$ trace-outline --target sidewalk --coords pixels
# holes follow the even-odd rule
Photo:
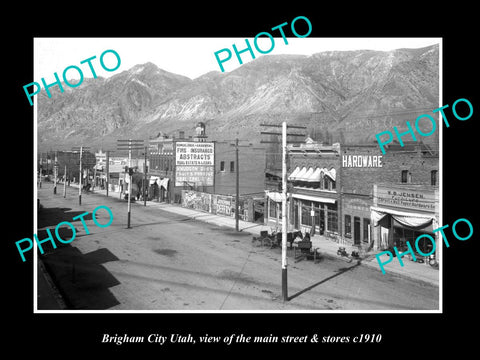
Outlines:
[[[435,286],[439,286],[440,271],[430,266],[426,263],[419,263],[408,260],[406,257],[402,258],[404,266],[401,266],[398,258],[394,257],[390,263],[383,265],[387,274],[394,274],[401,277],[422,281]],[[361,261],[362,265],[372,267],[381,272],[381,270],[375,255],[382,251],[372,251],[358,259],[352,259],[350,255],[353,250],[358,250],[353,246],[345,245],[337,243],[321,235],[316,235],[312,237],[313,247],[318,249],[320,254],[351,262]],[[202,211],[186,208],[176,204],[170,204],[153,201],[146,201],[147,207],[153,207],[195,219],[201,221],[223,227],[227,227],[235,229],[235,218],[207,213]],[[250,233],[254,236],[259,236],[261,231],[266,231],[271,232],[271,227],[266,225],[248,222],[239,219],[239,230]],[[340,246],[344,246],[349,256],[348,258],[337,255],[337,251]],[[119,199],[119,193],[110,191],[108,196]],[[106,190],[99,190],[95,189],[93,193],[97,194],[106,195]],[[382,260],[386,261],[389,255],[382,255]],[[143,205],[143,199],[135,203]]]

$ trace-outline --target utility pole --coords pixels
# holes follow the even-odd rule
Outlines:
[[[43,165],[43,154],[44,153],[40,154],[40,161],[39,178],[39,188],[43,187],[42,186],[42,181]]]
[[[133,186],[132,185],[132,180],[133,170],[131,167],[131,154],[132,150],[137,150],[143,148],[143,140],[135,140],[130,139],[126,140],[118,140],[117,146],[118,150],[128,150],[128,173],[129,179],[128,194],[127,217],[127,228],[130,228],[131,208],[131,195]]]
[[[55,158],[53,175],[54,177],[54,183],[53,194],[56,194],[57,192],[57,182],[58,166],[57,155],[57,151],[55,151]]]
[[[109,188],[109,152],[111,151],[107,150],[106,151],[106,195],[108,198]]]
[[[287,144],[286,140],[287,134],[287,125],[285,121],[282,124],[282,292],[284,301],[288,301],[287,273],[287,215],[286,211],[287,203],[287,156],[286,158]]]
[[[235,204],[235,228],[238,233],[240,231],[239,226],[239,215],[240,203],[239,205],[240,200],[239,177],[239,148],[242,147],[250,147],[247,145],[239,145],[239,141],[249,141],[251,140],[241,139],[236,138],[235,140],[224,140],[227,141],[235,141],[235,144],[230,144],[231,146],[235,146],[235,169],[236,175],[235,181],[236,185]]]
[[[294,125],[287,126],[287,122],[282,122],[282,125],[274,124],[260,124],[260,126],[277,127],[281,127],[283,132],[261,132],[261,134],[270,135],[278,135],[282,137],[282,192],[281,196],[282,202],[282,259],[281,263],[282,275],[282,295],[283,301],[288,301],[288,284],[287,269],[288,265],[287,252],[287,136],[299,136],[304,137],[304,134],[287,134],[287,128],[307,129],[303,126],[292,126]],[[261,143],[270,143],[273,141],[261,141]],[[278,219],[278,212],[277,217]]]
[[[82,181],[82,175],[83,177],[82,170],[82,160],[83,152],[83,148],[81,145],[80,150],[80,157],[79,174],[79,205],[81,205],[81,201]]]
[[[66,198],[66,191],[67,175],[67,165],[65,165],[64,176],[64,184],[63,197]]]
[[[80,150],[80,158],[79,175],[79,205],[81,205],[81,201],[82,181],[82,154],[83,148],[81,145]]]
[[[236,138],[235,141],[235,148],[236,148],[235,152],[236,160],[235,159],[236,165],[236,182],[235,213],[235,223],[237,233],[239,230],[239,159],[238,138]]]
[[[81,205],[82,189],[82,163],[83,151],[88,151],[91,149],[88,147],[81,146],[79,147],[75,147],[71,149],[74,151],[79,151],[80,155],[79,175],[79,205]]]
[[[144,206],[146,206],[147,184],[147,151],[148,147],[146,145],[144,148],[144,180],[142,190],[144,202]]]

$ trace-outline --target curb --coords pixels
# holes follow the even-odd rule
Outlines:
[[[48,287],[48,289],[44,289],[44,295],[47,291],[46,297],[47,296],[51,299],[53,299],[58,306],[58,309],[42,309],[38,308],[38,301],[37,304],[37,311],[61,310],[65,310],[68,308],[63,298],[58,289],[55,285],[53,280],[44,265],[42,260],[37,256],[38,265],[38,269],[39,273],[36,275],[39,276],[40,275],[44,277]],[[37,297],[41,290],[37,288]],[[38,287],[38,280],[37,285]]]

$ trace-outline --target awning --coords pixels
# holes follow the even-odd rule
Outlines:
[[[296,179],[297,174],[300,172],[300,167],[296,167],[294,171],[288,176],[288,180],[293,181],[297,180]]]
[[[334,204],[337,200],[333,198],[328,198],[324,197],[307,195],[301,194],[292,194],[292,197],[297,199],[308,200],[312,201],[317,202],[325,203]]]
[[[159,186],[165,188],[163,189],[168,190],[168,186],[169,178],[165,178],[160,181]]]
[[[328,170],[325,168],[322,169],[322,170],[326,176],[330,177],[334,182],[336,179],[336,172],[335,168],[333,168],[329,170]]]
[[[292,180],[297,181],[299,181],[302,177],[303,179],[303,177],[307,171],[307,168],[305,167],[303,167],[296,175],[294,179]]]
[[[372,218],[374,221],[374,226],[378,226],[378,222],[388,215],[392,216],[392,218],[401,224],[408,227],[417,228],[422,228],[428,226],[435,221],[435,216],[433,215],[424,214],[412,212],[407,212],[384,208],[371,206],[371,210]]]
[[[320,182],[321,178],[321,174],[322,170],[321,168],[316,168],[315,170],[309,178],[308,182]]]
[[[288,181],[295,181],[316,182],[320,182],[322,177],[322,173],[331,178],[334,182],[336,179],[336,172],[335,168],[330,169],[324,168],[304,167],[300,169],[300,167],[296,167],[293,171],[288,177]]]
[[[298,176],[297,175],[296,180],[301,181],[310,181],[310,177],[314,172],[314,168],[310,167],[302,176]]]

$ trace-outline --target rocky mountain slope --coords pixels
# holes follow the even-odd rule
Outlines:
[[[237,137],[255,142],[260,140],[261,123],[278,123],[284,120],[290,123],[307,125],[309,133],[322,140],[358,143],[373,141],[376,133],[396,127],[406,130],[405,121],[413,122],[417,116],[438,107],[439,92],[438,45],[419,49],[402,49],[386,52],[368,50],[318,53],[311,56],[293,55],[281,55],[263,56],[228,73],[210,72],[194,80],[164,71],[150,63],[139,65],[106,79],[101,78],[85,80],[78,88],[65,87],[64,94],[56,91],[51,99],[42,91],[38,98],[38,136],[39,150],[65,149],[82,144],[94,148],[115,149],[117,139],[147,139],[161,131],[167,134],[177,130],[184,130],[186,134],[193,134],[196,121],[206,122],[209,139],[232,139]],[[427,141],[434,141],[436,137],[432,136]]]

